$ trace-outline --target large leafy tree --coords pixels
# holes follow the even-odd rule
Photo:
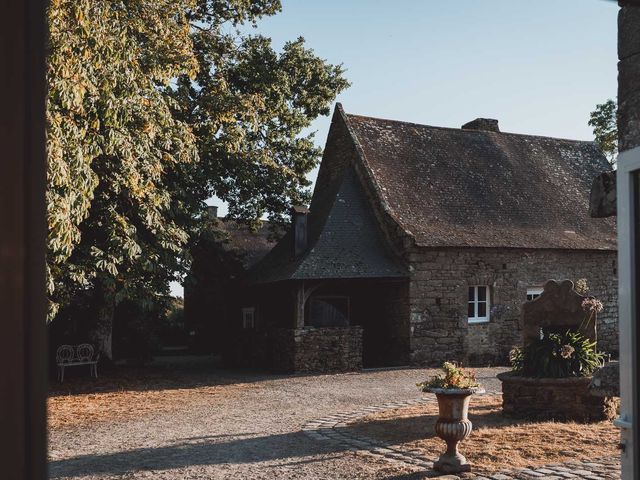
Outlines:
[[[200,157],[200,184],[207,189],[206,196],[214,195],[229,203],[229,212],[233,217],[255,220],[267,215],[273,220],[281,222],[290,205],[308,201],[308,183],[306,176],[319,160],[320,151],[314,144],[312,134],[300,135],[317,116],[328,114],[330,105],[337,94],[348,86],[341,67],[328,64],[306,48],[302,38],[286,43],[282,52],[276,52],[269,39],[259,35],[243,34],[237,27],[242,24],[255,23],[261,16],[275,14],[280,8],[280,2],[276,0],[222,2],[209,0],[200,0],[190,16],[193,27],[193,44],[200,68],[195,82],[183,74],[171,92],[180,107],[178,117],[193,127]]]
[[[147,0],[100,2],[88,0],[56,0],[49,7],[50,46],[48,68],[48,199],[50,288],[54,305],[67,302],[80,290],[93,288],[105,307],[98,311],[95,339],[105,353],[110,356],[112,308],[117,300],[145,290],[154,294],[175,268],[188,234],[177,218],[172,203],[173,185],[168,180],[182,165],[197,161],[195,139],[188,125],[175,119],[170,108],[170,98],[160,90],[179,75],[195,75],[198,65],[194,55],[186,13],[190,3],[171,0]]]
[[[588,123],[593,129],[594,136],[596,142],[603,152],[612,167],[615,165],[615,161],[618,151],[617,111],[617,103],[613,100],[609,99],[605,103],[597,105],[595,109],[590,115],[590,119]]]
[[[278,0],[142,0],[94,2],[87,0],[52,0],[49,11],[50,47],[48,70],[49,231],[48,262],[53,316],[56,306],[68,304],[79,292],[93,291],[98,306],[94,339],[109,356],[114,304],[125,298],[143,305],[159,302],[167,291],[169,281],[180,276],[188,266],[187,245],[197,235],[199,215],[208,196],[216,195],[229,202],[232,215],[253,221],[266,214],[278,220],[292,203],[304,201],[308,196],[306,175],[318,162],[319,152],[309,135],[300,135],[315,117],[326,112],[338,92],[347,86],[342,70],[319,59],[298,39],[276,52],[267,38],[240,32],[243,25],[280,11]]]

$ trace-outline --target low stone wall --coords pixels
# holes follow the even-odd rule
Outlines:
[[[620,397],[620,377],[619,362],[613,361],[606,364],[595,372],[594,373],[590,386],[590,390],[593,395],[607,397]]]
[[[506,415],[530,419],[553,419],[561,421],[570,421],[587,422],[613,419],[616,415],[617,399],[610,397],[595,396],[590,393],[589,388],[591,377],[575,378],[533,378],[517,376],[510,372],[497,375],[502,382],[503,400],[503,413]]]
[[[269,361],[271,368],[277,371],[314,373],[354,371],[362,369],[362,347],[363,329],[357,325],[348,327],[306,327],[295,329],[281,329],[270,331],[269,340]]]

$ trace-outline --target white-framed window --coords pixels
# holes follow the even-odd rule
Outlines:
[[[468,286],[468,323],[479,323],[488,322],[490,314],[490,290],[489,286]]]
[[[526,299],[527,301],[531,301],[537,298],[541,295],[543,291],[543,287],[528,287],[527,290],[526,295]]]
[[[242,309],[242,326],[244,330],[253,329],[255,328],[255,307],[246,307]]]

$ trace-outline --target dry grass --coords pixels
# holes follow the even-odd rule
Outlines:
[[[176,410],[188,403],[205,402],[210,405],[215,405],[215,400],[222,396],[238,395],[255,385],[246,383],[234,383],[227,378],[220,378],[202,371],[184,371],[165,368],[128,368],[120,370],[114,370],[96,380],[85,377],[74,378],[64,384],[53,384],[48,401],[48,420],[49,430],[62,429],[122,421]]]
[[[228,386],[215,386],[179,389],[136,391],[131,390],[116,392],[56,396],[48,398],[48,424],[50,429],[60,429],[126,420],[175,410],[188,404],[200,401],[214,401],[215,397],[231,395],[251,387],[247,383]]]
[[[503,469],[536,466],[563,461],[587,459],[616,455],[620,431],[607,421],[589,424],[563,423],[549,421],[531,422],[507,418],[501,414],[501,396],[474,396],[471,401],[469,417],[473,424],[473,431],[470,437],[461,444],[461,451],[473,465],[475,471],[491,472]],[[425,457],[435,459],[444,451],[444,442],[434,435],[434,428],[437,417],[437,404],[428,404],[383,412],[368,416],[349,426],[355,433],[391,444],[402,444],[405,448],[423,452]]]

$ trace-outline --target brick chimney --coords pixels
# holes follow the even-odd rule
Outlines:
[[[307,248],[307,220],[309,209],[303,206],[294,206],[292,209],[292,221],[294,254],[296,258],[305,252]]]
[[[218,216],[218,206],[207,206],[206,210],[207,212],[207,218],[210,220],[217,220]]]
[[[494,132],[500,132],[498,120],[494,119],[484,118],[476,118],[476,119],[465,124],[460,128],[467,130],[489,131]]]

